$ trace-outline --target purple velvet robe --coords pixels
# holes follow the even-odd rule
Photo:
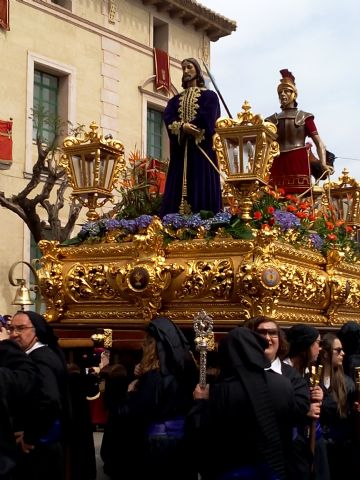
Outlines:
[[[192,214],[204,210],[212,211],[215,215],[221,208],[221,197],[220,178],[219,174],[197,146],[193,136],[184,134],[180,127],[181,123],[189,122],[204,131],[204,139],[198,144],[206,153],[218,169],[217,157],[212,147],[212,138],[215,132],[215,123],[220,114],[220,107],[218,97],[215,92],[204,88],[190,87],[196,89],[193,102],[192,108],[181,108],[181,101],[184,91],[170,99],[164,112],[163,118],[169,135],[170,143],[170,160],[161,212],[161,216],[170,213],[178,213],[182,194],[184,160],[185,146],[187,137],[187,202],[191,205]],[[177,124],[179,128],[174,128]]]

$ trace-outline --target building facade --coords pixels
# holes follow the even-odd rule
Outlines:
[[[93,120],[99,125],[104,135],[109,134],[125,144],[125,158],[137,148],[142,154],[166,160],[168,153],[167,136],[163,126],[161,113],[171,95],[181,88],[181,59],[194,57],[209,64],[211,42],[231,33],[236,27],[236,23],[217,14],[194,0],[11,0],[3,3],[0,25],[1,74],[0,81],[1,90],[0,121],[12,127],[12,150],[11,159],[0,159],[0,190],[7,197],[19,193],[29,180],[37,153],[32,111],[41,100],[47,110],[74,125],[83,124],[86,129]],[[1,206],[2,236],[0,244],[0,273],[2,280],[0,300],[0,313],[13,313],[18,308],[11,305],[16,290],[8,282],[8,272],[14,262],[31,259],[31,236],[25,223],[14,213]],[[156,75],[157,70],[169,61],[169,77]],[[29,272],[20,265],[14,274],[15,278],[27,278]],[[161,53],[160,64],[154,57],[154,49]],[[85,222],[85,212],[82,211],[78,224]],[[52,133],[43,131],[45,138]]]

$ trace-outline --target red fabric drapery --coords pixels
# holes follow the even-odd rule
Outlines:
[[[3,164],[10,164],[12,161],[12,121],[6,121],[0,120],[0,162]]]
[[[162,165],[160,161],[156,159],[151,159],[147,166],[147,177],[150,182],[149,191],[152,194],[158,194],[162,195],[165,189],[166,173],[162,169]]]
[[[170,78],[169,61],[169,57],[166,51],[155,48],[154,49],[155,70],[156,74],[156,90],[164,89],[168,92],[170,92]]]
[[[9,0],[0,0],[0,27],[6,30],[10,30],[9,21]]]

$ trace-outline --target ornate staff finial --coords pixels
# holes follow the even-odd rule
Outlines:
[[[310,383],[311,386],[314,387],[319,385],[322,373],[323,367],[323,365],[318,365],[317,367],[315,366],[311,366]]]
[[[202,388],[206,386],[206,376],[207,352],[213,350],[215,346],[214,340],[213,325],[213,320],[204,310],[200,310],[194,317],[193,323],[195,334],[195,342],[196,348],[200,353],[200,375],[199,384]]]
[[[360,395],[360,367],[355,367],[355,382],[357,391]]]

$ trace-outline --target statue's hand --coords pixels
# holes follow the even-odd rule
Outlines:
[[[335,171],[333,166],[328,165],[326,164],[322,164],[322,167],[324,171],[328,172],[329,175],[332,175],[334,172]]]
[[[184,133],[187,134],[195,136],[199,134],[200,132],[200,130],[194,125],[190,123],[184,123],[182,128]]]

